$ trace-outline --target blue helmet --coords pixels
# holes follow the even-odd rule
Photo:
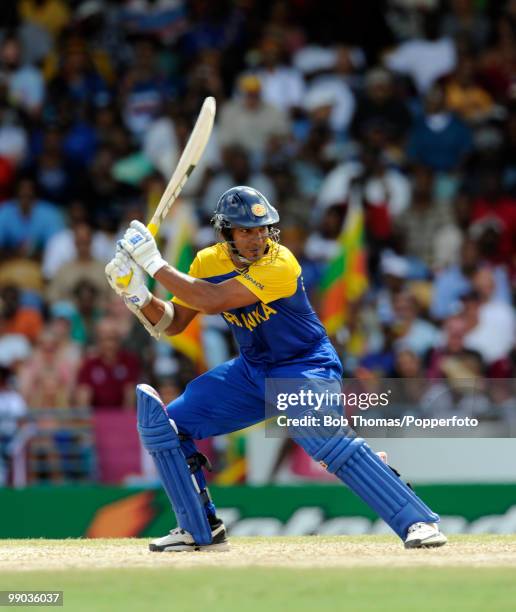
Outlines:
[[[224,231],[236,227],[250,228],[268,226],[273,225],[279,222],[279,215],[277,211],[259,191],[247,186],[236,186],[223,193],[218,202],[212,222],[216,230],[221,232],[224,236]]]

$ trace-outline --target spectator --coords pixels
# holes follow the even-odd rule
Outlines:
[[[17,167],[23,163],[27,154],[28,144],[28,140],[26,130],[20,120],[19,115],[15,109],[9,105],[0,97],[0,155],[8,161],[12,166]]]
[[[395,294],[393,301],[394,319],[394,332],[396,336],[395,349],[407,349],[419,357],[424,358],[429,350],[437,346],[439,342],[440,336],[439,330],[430,323],[419,316],[418,307],[416,301],[412,295],[406,291]]]
[[[464,351],[464,338],[467,330],[465,320],[459,315],[450,316],[444,323],[443,328],[443,341],[442,345],[435,348],[432,352],[429,358],[429,365],[426,375],[431,379],[444,377],[445,373],[442,368],[443,360],[452,357],[460,356]]]
[[[329,169],[333,168],[335,164],[335,149],[334,145],[335,139],[334,135],[327,124],[325,122],[313,121],[310,126],[309,132],[306,140],[297,154],[297,158],[292,160],[292,168],[301,193],[305,197],[315,200],[318,195],[324,180]]]
[[[62,216],[54,204],[38,199],[34,179],[27,175],[21,175],[17,181],[15,199],[5,202],[0,209],[0,249],[11,256],[15,255],[26,256],[39,256],[50,238],[63,228],[64,224]]]
[[[387,142],[401,148],[412,122],[412,118],[406,104],[396,97],[391,74],[383,68],[373,68],[365,76],[365,91],[356,108],[351,127],[352,135],[359,140],[365,138],[371,129],[380,129],[385,133]]]
[[[462,243],[460,261],[456,264],[449,265],[436,275],[430,313],[437,320],[445,319],[460,311],[460,298],[472,289],[471,281],[474,274],[482,264],[482,259],[475,241],[468,239]],[[509,303],[511,298],[509,282],[506,271],[501,267],[493,269],[495,281],[497,300]]]
[[[414,352],[409,349],[402,349],[397,351],[396,356],[396,367],[398,376],[403,379],[412,380],[416,383],[416,386],[412,388],[416,390],[423,376],[422,362],[419,356]],[[414,396],[411,400],[414,401]]]
[[[424,23],[425,33],[424,38],[410,40],[403,42],[395,49],[385,57],[385,65],[391,70],[409,76],[415,84],[419,94],[423,95],[428,92],[438,79],[450,73],[455,69],[456,61],[456,53],[455,44],[451,38],[439,38],[439,15],[435,12],[427,15]]]
[[[59,269],[65,264],[75,260],[77,257],[74,229],[80,225],[89,225],[88,218],[88,212],[82,202],[75,200],[68,205],[68,213],[69,225],[54,235],[48,242],[43,253],[42,270],[44,276],[47,280],[51,280]],[[111,257],[115,246],[115,242],[110,236],[103,232],[97,230],[93,232],[91,246],[91,251],[92,255],[96,260],[105,264]]]
[[[244,75],[239,79],[238,87],[241,97],[225,103],[221,110],[219,128],[219,139],[221,146],[237,145],[243,147],[251,157],[252,164],[261,162],[268,140],[273,136],[287,137],[289,129],[288,118],[284,112],[271,106],[262,100],[261,82],[256,76]]]
[[[470,199],[467,193],[461,190],[456,196],[454,200],[449,203],[450,209],[450,219],[448,223],[440,229],[439,233],[435,236],[433,257],[435,273],[447,267],[458,263],[460,259],[460,253],[465,237],[469,230],[470,214]]]
[[[412,200],[410,206],[403,215],[399,215],[396,221],[396,229],[403,237],[404,244],[407,254],[417,258],[426,264],[429,269],[433,268],[435,251],[434,244],[436,237],[443,228],[452,221],[450,208],[446,203],[437,201],[435,197],[435,189],[434,174],[430,168],[423,166],[418,166],[414,169],[413,177]]]
[[[106,84],[94,65],[89,54],[86,41],[77,35],[71,35],[65,39],[58,73],[51,81],[48,88],[49,101],[55,105],[62,99],[70,100],[77,105],[100,105],[109,101],[109,92]]]
[[[272,180],[276,194],[275,201],[281,217],[283,226],[291,224],[308,227],[312,212],[310,199],[304,196],[301,192],[291,164],[285,161],[270,165],[266,168],[268,177]]]
[[[489,22],[478,7],[474,0],[451,0],[450,4],[450,12],[444,15],[440,27],[441,37],[454,39],[457,41],[464,41],[470,48],[480,50],[484,48],[488,41],[488,37],[490,33],[490,26]]]
[[[390,168],[381,152],[371,148],[363,147],[358,160],[352,160],[342,163],[329,173],[322,184],[318,200],[318,207],[326,207],[337,204],[347,204],[353,195],[358,198],[364,207],[368,229],[374,239],[385,239],[390,233],[391,221],[403,214],[409,203],[410,189],[408,181],[398,170]]]
[[[129,410],[134,409],[134,388],[139,379],[139,364],[136,356],[121,349],[121,340],[116,321],[104,319],[97,324],[96,335],[95,354],[84,360],[79,371],[76,395],[76,403],[81,406],[89,406],[94,409],[113,408]]]
[[[472,281],[473,291],[465,296],[465,318],[467,326],[467,333],[464,339],[464,347],[477,351],[488,366],[493,367],[497,361],[505,359],[515,347],[516,333],[516,316],[512,306],[497,299],[495,292],[495,282],[493,272],[488,268],[484,267],[476,272]]]
[[[92,227],[85,223],[74,226],[74,236],[75,250],[77,254],[75,259],[66,263],[58,269],[47,290],[47,298],[50,302],[63,301],[70,301],[73,297],[73,292],[78,282],[87,281],[95,288],[101,304],[107,301],[109,294],[109,287],[106,281],[104,270],[105,264],[94,258],[92,251]]]
[[[339,136],[345,135],[347,131],[356,107],[355,96],[352,88],[353,78],[352,74],[354,69],[353,50],[345,47],[338,47],[334,53],[335,57],[331,71],[316,75],[311,81],[305,97],[305,107],[309,110],[313,109],[320,101],[331,100],[331,111],[329,117],[329,126]]]
[[[29,340],[34,343],[42,330],[43,322],[41,315],[37,309],[28,306],[24,306],[21,302],[20,290],[15,285],[10,285],[0,288],[0,335],[9,334],[18,334],[24,336]]]
[[[226,98],[223,74],[224,70],[223,59],[223,55],[220,49],[212,48],[208,48],[203,50],[197,57],[192,69],[188,71],[186,82],[181,83],[181,88],[186,88],[185,97],[181,102],[181,112],[191,117],[196,116],[206,96],[211,95],[220,103]]]
[[[78,192],[81,185],[81,178],[74,164],[67,160],[64,154],[63,140],[61,130],[56,126],[49,126],[43,133],[41,150],[32,164],[29,171],[35,179],[38,192],[42,198],[63,206],[68,204]]]
[[[483,255],[493,263],[507,263],[511,259],[516,243],[516,200],[503,190],[501,169],[497,166],[484,168],[480,176],[480,191],[471,206],[471,233],[479,239],[479,244],[483,251]]]
[[[261,67],[257,73],[261,86],[263,101],[286,113],[294,109],[302,107],[305,93],[305,85],[302,74],[297,68],[289,66],[281,62],[281,48],[278,42],[271,37],[265,37],[262,41],[260,48],[261,60]]]
[[[97,150],[88,169],[87,183],[82,197],[87,201],[92,203],[92,209],[89,214],[95,222],[99,223],[102,218],[112,218],[118,224],[120,220],[120,212],[127,200],[134,196],[135,191],[132,187],[120,183],[114,175],[114,166],[117,159],[117,152],[114,146],[104,145]],[[118,140],[118,144],[123,147],[129,144],[126,131],[121,127],[116,127],[112,135]],[[120,152],[120,157],[130,152],[126,149]]]
[[[116,321],[120,337],[122,338],[122,348],[130,353],[137,354],[140,360],[141,370],[141,375],[149,380],[153,372],[154,361],[158,352],[162,348],[169,350],[173,347],[167,344],[159,344],[159,349],[148,333],[139,322],[125,306],[122,300],[117,296],[112,296],[106,307],[105,313],[105,317],[112,321]]]
[[[69,23],[70,13],[67,4],[64,0],[20,0],[19,5],[19,13],[22,18],[28,22],[37,24],[49,32],[56,38],[62,29]]]
[[[457,68],[448,81],[445,88],[446,104],[447,108],[455,113],[464,120],[473,124],[478,123],[487,119],[494,113],[494,104],[492,99],[485,89],[482,88],[475,77],[475,63],[472,56],[460,56],[458,63]]]
[[[364,350],[354,374],[357,378],[367,380],[372,377],[376,379],[387,378],[393,378],[397,376],[396,367],[396,357],[393,346],[393,335],[389,326],[382,326],[381,330],[374,318],[374,311],[368,307],[367,317],[369,318],[369,325],[366,350]]]
[[[305,248],[305,255],[312,260],[319,262],[325,262],[329,261],[337,255],[339,251],[339,247],[337,240],[341,230],[345,213],[342,206],[337,205],[326,208],[322,213],[320,221],[308,239]]]
[[[73,298],[73,312],[70,317],[71,319],[71,338],[85,348],[93,344],[95,336],[95,329],[103,314],[103,312],[99,305],[97,287],[86,280],[77,283],[72,290]]]
[[[56,333],[50,328],[46,328],[40,333],[33,354],[20,369],[19,378],[20,391],[31,409],[66,409],[70,407],[71,399],[77,371],[76,364],[70,361],[67,354],[61,351]]]
[[[12,387],[11,380],[12,372],[2,364],[0,367],[0,487],[6,486],[8,481],[9,451],[8,453],[9,445],[15,435],[20,419],[27,413],[27,408],[23,397]]]
[[[429,90],[425,98],[425,114],[415,122],[411,130],[407,147],[407,157],[409,161],[427,166],[438,172],[453,172],[458,170],[471,150],[472,146],[472,134],[470,128],[461,120],[446,109],[442,87],[436,86]]]
[[[152,37],[140,37],[135,42],[133,48],[133,60],[122,80],[120,88],[120,94],[124,120],[126,126],[134,137],[140,141],[152,123],[159,115],[164,105],[173,92],[173,85],[160,69],[157,57],[157,43]]]
[[[50,319],[46,327],[52,335],[57,345],[57,349],[61,359],[67,363],[70,368],[77,372],[82,355],[82,351],[80,345],[72,340],[71,333],[71,327],[74,310],[70,303],[63,302],[58,302],[51,305],[50,312]]]
[[[15,175],[14,169],[13,165],[9,159],[0,155],[0,203],[7,199],[12,195],[12,189],[14,181]]]
[[[207,219],[211,218],[217,202],[221,194],[235,185],[252,185],[266,197],[271,202],[276,202],[276,191],[273,183],[268,177],[261,173],[256,172],[252,173],[248,157],[245,149],[236,145],[232,145],[223,150],[223,164],[225,171],[213,177],[207,185],[202,201],[202,211]]]
[[[41,74],[39,70],[33,66],[27,64],[23,65],[22,60],[22,50],[19,40],[14,36],[8,36],[2,41],[0,52],[0,70],[8,81],[8,98],[11,104],[30,115],[33,119],[38,117],[43,105],[45,90],[44,82]]]
[[[394,322],[393,300],[396,295],[404,290],[409,274],[410,268],[407,259],[395,253],[390,249],[386,249],[381,254],[379,260],[380,287],[376,292],[376,316],[380,324],[389,330]]]
[[[488,415],[491,405],[485,392],[486,388],[484,377],[484,366],[481,356],[475,351],[465,350],[458,355],[442,359],[441,367],[446,379],[442,382],[435,382],[430,385],[421,402],[424,413],[432,417],[445,417],[451,415],[480,418]]]
[[[496,101],[503,104],[508,100],[511,96],[516,65],[516,40],[513,22],[508,14],[499,17],[495,26],[495,42],[482,55],[479,62],[479,77],[484,86]]]

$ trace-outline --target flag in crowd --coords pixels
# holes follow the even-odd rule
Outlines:
[[[329,335],[334,335],[345,325],[348,319],[350,305],[358,300],[368,287],[366,264],[366,257],[364,237],[364,214],[360,203],[351,200],[338,241],[339,248],[337,255],[329,262],[321,280],[319,288],[321,296],[320,305],[320,311],[321,319]]]

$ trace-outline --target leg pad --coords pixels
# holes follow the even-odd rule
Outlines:
[[[136,386],[138,431],[143,445],[153,458],[162,483],[176,515],[179,526],[189,532],[193,537],[196,543],[202,545],[210,544],[212,539],[211,530],[204,507],[204,500],[195,477],[192,473],[181,448],[181,444],[175,424],[168,416],[165,408],[156,391],[148,385],[143,384]]]
[[[345,435],[340,431],[332,437],[326,439],[323,432],[314,427],[309,437],[296,438],[296,442],[302,446],[314,459],[324,465],[329,472],[333,473],[375,511],[402,539],[406,538],[408,527],[417,522],[439,522],[439,516],[431,511],[415,494],[370,448],[362,438],[356,437],[351,430]],[[303,437],[308,434],[304,430]]]

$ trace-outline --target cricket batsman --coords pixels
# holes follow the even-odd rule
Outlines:
[[[343,370],[339,359],[305,293],[299,263],[287,248],[279,244],[278,213],[261,193],[247,186],[237,186],[225,192],[219,199],[212,222],[221,242],[197,252],[188,274],[180,273],[163,259],[149,230],[140,222],[133,220],[119,243],[115,257],[106,265],[106,275],[111,286],[154,337],[180,334],[198,313],[220,313],[234,334],[240,348],[240,356],[210,370],[189,383],[182,395],[165,407],[153,387],[143,384],[137,385],[137,420],[140,440],[152,457],[177,519],[178,527],[150,544],[150,551],[225,550],[228,546],[226,531],[208,491],[203,471],[208,461],[196,448],[194,440],[229,433],[265,420],[265,379],[314,379],[340,385]],[[308,454],[333,473],[373,509],[403,540],[406,548],[443,546],[448,541],[438,528],[439,517],[357,436],[329,435],[314,429],[294,438]],[[171,302],[159,300],[146,288],[145,273],[154,278],[175,296]],[[122,289],[116,279],[131,277],[129,284]]]

